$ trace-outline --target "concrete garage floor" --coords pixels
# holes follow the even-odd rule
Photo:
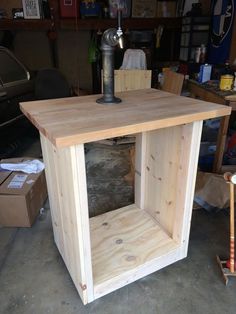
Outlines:
[[[217,213],[208,213],[202,209],[193,211],[188,257],[182,260],[116,291],[85,306],[82,303],[61,257],[54,243],[51,222],[49,205],[46,201],[45,209],[39,216],[32,228],[0,228],[0,314],[42,314],[46,313],[67,314],[165,314],[174,313],[179,314],[202,313],[207,314],[228,313],[232,314],[236,312],[236,278],[230,278],[228,286],[225,287],[215,258],[216,254],[228,256],[229,215],[227,211],[221,211]]]

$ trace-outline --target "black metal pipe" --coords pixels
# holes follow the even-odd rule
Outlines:
[[[106,46],[104,44],[103,51],[103,61],[102,59],[103,65],[103,86],[104,102],[109,103],[109,102],[113,102],[114,98],[114,47]]]
[[[119,26],[119,31],[117,34],[117,30],[113,28],[106,30],[103,34],[101,42],[102,59],[103,69],[103,97],[100,98],[96,100],[97,103],[108,104],[120,103],[121,99],[114,96],[114,47],[118,44],[120,39],[122,35],[122,31]]]

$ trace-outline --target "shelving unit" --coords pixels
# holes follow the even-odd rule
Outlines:
[[[7,19],[1,20],[0,18],[0,30],[18,30],[27,31],[31,30],[36,31],[44,31],[49,30],[52,26],[52,22],[50,19],[34,20],[20,20],[22,19],[16,20]]]
[[[192,206],[202,126],[202,120],[231,114],[230,107],[205,102],[152,89],[116,93],[122,100],[122,104],[110,105],[97,104],[96,100],[100,95],[87,96],[27,103],[21,104],[22,111],[39,130],[45,166],[55,242],[81,298],[84,304],[88,303],[185,257],[187,253]],[[136,134],[135,179],[135,200],[134,204],[89,219],[84,143],[131,134]]]
[[[100,29],[102,30],[106,29],[110,27],[115,27],[118,22],[114,19],[80,19],[76,20],[76,19],[71,18],[69,19],[60,19],[55,22],[55,28],[59,30],[96,30]],[[121,22],[124,29],[154,29],[158,27],[158,25],[165,25],[167,29],[181,28],[181,18],[161,18],[149,19],[137,18],[135,19],[125,19]],[[36,20],[16,20],[6,19],[4,20],[0,20],[0,30],[49,30],[52,26],[52,20],[48,19]]]
[[[164,25],[167,29],[181,28],[181,18],[132,18],[128,19],[122,19],[122,27],[125,29],[155,29],[160,25]],[[97,18],[91,19],[83,18],[85,19],[78,19],[78,22],[74,19],[60,19],[60,29],[75,29],[77,26],[79,30],[95,30],[102,29],[100,30],[106,29],[110,27],[116,27],[117,23],[116,19],[101,19]]]
[[[25,20],[20,20],[4,19],[0,20],[0,31],[12,30],[13,31],[44,31],[47,35],[50,41],[53,59],[52,63],[54,67],[58,67],[57,57],[55,56],[57,36],[57,31],[94,31],[99,33],[109,28],[117,26],[117,20],[109,18],[80,18],[79,16],[74,18],[61,18],[60,13],[59,0],[49,0],[51,19]],[[179,53],[174,51],[178,41],[181,27],[181,17],[172,18],[126,18],[122,19],[122,30],[127,34],[133,30],[153,30],[157,29],[159,25],[163,25],[166,28],[164,33],[168,33],[167,37],[171,36],[172,41],[167,50],[169,51],[171,62]]]
[[[194,61],[195,49],[203,44],[207,46],[208,42],[210,25],[211,18],[208,16],[203,16],[199,17],[184,17],[182,20],[181,41],[180,42],[180,60],[189,62],[190,61]]]
[[[88,18],[68,18],[60,18],[59,0],[49,0],[50,11],[52,19],[34,20],[14,20],[10,19],[0,20],[0,30],[47,30],[53,27],[57,30],[96,30],[100,29],[103,30],[112,27],[116,26],[117,22],[116,19]],[[181,18],[126,18],[122,20],[123,27],[126,29],[154,29],[158,27],[158,25],[164,25],[167,29],[181,28]]]

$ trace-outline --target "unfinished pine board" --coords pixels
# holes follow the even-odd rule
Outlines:
[[[180,161],[180,155],[182,148],[182,144],[181,133],[183,126],[178,126],[170,128],[166,128],[159,130],[149,132],[147,137],[146,150],[145,179],[145,190],[146,190],[144,202],[144,207],[163,227],[171,235],[173,228],[177,197],[177,188],[176,184],[179,173]]]
[[[84,149],[83,145],[79,145],[71,147],[59,149],[55,147],[41,134],[41,138],[42,150],[46,168],[46,174],[53,228],[55,241],[60,253],[62,256],[68,270],[81,298],[85,303],[90,302],[93,298],[92,267],[91,262],[90,236],[89,232],[88,211],[86,181],[84,154]]]
[[[144,90],[139,90],[117,93],[117,97],[122,98],[122,103],[118,105],[111,105],[97,104],[96,100],[101,95],[94,95],[33,102],[28,102],[20,105],[23,112],[36,127],[57,147],[64,147],[113,137],[122,136],[168,127],[221,116],[230,115],[231,108],[224,106],[206,102],[199,100],[180,96],[153,89],[146,89]]]
[[[174,240],[181,244],[182,248],[182,258],[187,256],[191,218],[193,204],[195,185],[197,170],[200,146],[203,121],[196,121],[195,123],[189,124],[183,126],[182,131],[181,137],[182,141],[182,148],[180,154],[180,161],[178,166],[179,172],[178,177],[176,183],[177,194],[176,195],[177,200],[176,203],[176,208],[172,236]]]
[[[137,139],[136,146],[138,150],[136,165],[136,177],[142,177],[142,184],[140,178],[136,178],[136,204],[147,211],[172,237],[175,224],[179,226],[183,218],[183,213],[182,206],[177,204],[184,204],[184,197],[189,194],[186,193],[187,187],[190,187],[195,182],[196,168],[200,145],[200,141],[202,126],[202,122],[194,122],[194,123],[148,132],[143,135],[143,142]],[[190,208],[192,205],[192,199],[187,203]],[[143,200],[137,200],[140,194]],[[138,187],[141,183],[144,187]],[[144,193],[138,193],[141,189]],[[193,198],[193,190],[191,194]],[[188,173],[190,176],[188,179]]]
[[[115,92],[129,91],[131,90],[146,89],[151,88],[151,77],[152,71],[150,70],[115,70],[114,73],[114,88]]]
[[[85,304],[121,287],[185,257],[187,253],[194,189],[201,134],[202,120],[230,114],[231,108],[171,94],[151,89],[119,93],[123,101],[120,105],[100,105],[95,102],[99,95],[25,103],[20,105],[23,111],[40,132],[52,217],[52,222],[55,241],[81,298]],[[84,143],[116,136],[128,135],[136,133],[135,180],[135,204],[89,219],[84,150]]]
[[[160,268],[169,264],[165,258],[171,253],[178,255],[178,245],[153,219],[149,214],[134,205],[115,210],[90,219],[91,240],[92,252],[92,258],[94,285],[94,296],[97,298],[144,276]]]

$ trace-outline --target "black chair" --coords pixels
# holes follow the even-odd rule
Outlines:
[[[35,83],[35,97],[37,100],[50,99],[69,97],[72,96],[71,90],[70,86],[67,81],[63,74],[57,69],[53,68],[49,68],[51,69],[45,69],[39,70],[36,76]]]

